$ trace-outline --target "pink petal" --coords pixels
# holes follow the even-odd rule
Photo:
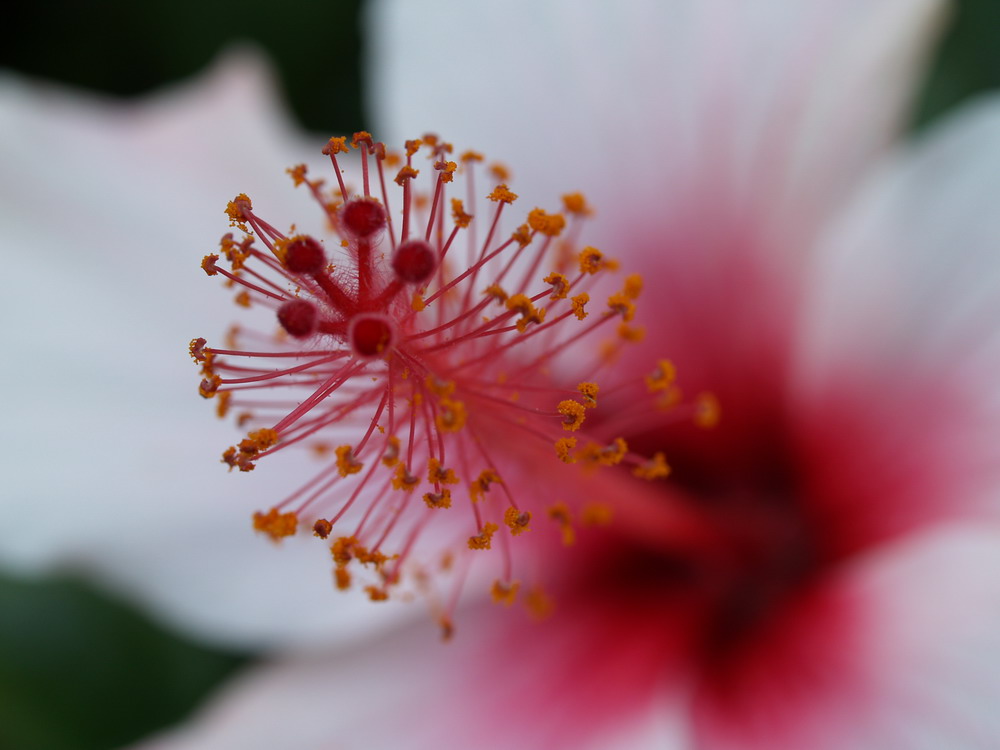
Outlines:
[[[246,190],[284,222],[315,215],[307,195],[294,191],[284,169],[320,148],[297,135],[282,113],[267,66],[256,53],[238,52],[228,55],[204,78],[129,105],[35,83],[7,73],[0,80],[0,145],[4,167],[0,190],[0,220],[5,230],[5,292],[0,298],[9,366],[3,370],[7,428],[2,438],[4,489],[1,496],[0,559],[24,572],[60,568],[92,573],[182,628],[235,645],[350,634],[390,614],[334,594],[322,547],[291,544],[278,551],[251,532],[250,515],[288,492],[287,474],[263,471],[250,482],[227,474],[217,454],[234,440],[233,427],[212,420],[212,406],[197,397],[197,371],[185,353],[191,337],[222,335],[237,312],[197,266],[228,226],[222,210],[235,193]]]
[[[747,683],[733,688],[738,702],[703,692],[696,704],[696,745],[711,750],[790,750],[805,747],[829,750],[884,747],[896,750],[988,748],[1000,733],[1000,724],[994,708],[1000,696],[1000,680],[994,668],[1000,655],[1000,636],[995,626],[1000,613],[1000,586],[993,572],[1000,561],[1000,539],[995,530],[955,525],[887,547],[842,572],[829,586],[825,596],[850,612],[850,620],[817,621],[800,630],[801,637],[777,644],[755,669],[742,673]],[[835,630],[837,622],[852,622],[850,631]],[[779,651],[794,660],[783,662],[774,658]]]

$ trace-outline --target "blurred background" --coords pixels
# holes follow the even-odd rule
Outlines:
[[[125,98],[139,96],[171,82],[198,74],[226,46],[249,40],[264,50],[275,63],[290,111],[303,128],[328,134],[374,128],[363,99],[363,0],[330,0],[326,2],[245,0],[240,3],[212,4],[199,0],[147,3],[115,0],[81,3],[65,0],[21,4],[0,48],[0,66],[24,74]],[[16,580],[0,572],[0,750],[99,750],[119,747],[183,718],[214,686],[258,655],[210,650],[167,631],[124,604],[78,580]],[[961,101],[984,90],[1000,87],[1000,3],[995,0],[958,0],[949,31],[935,59],[911,125],[919,129]]]

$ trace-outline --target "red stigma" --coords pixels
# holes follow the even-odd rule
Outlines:
[[[317,311],[315,305],[305,300],[292,300],[283,304],[277,311],[277,317],[280,324],[287,333],[296,338],[306,338],[315,331],[317,323]]]
[[[347,202],[342,208],[340,216],[343,228],[353,236],[359,239],[369,239],[385,227],[386,221],[386,214],[384,208],[375,199],[365,198],[356,198]]]
[[[422,284],[429,280],[437,266],[437,260],[434,252],[428,242],[416,239],[411,239],[400,244],[392,258],[392,266],[398,278],[407,283]]]
[[[373,314],[361,314],[352,319],[348,334],[349,339],[353,350],[362,357],[376,357],[381,355],[391,346],[393,339],[393,329],[391,323],[381,315]]]
[[[289,242],[285,250],[284,264],[287,269],[294,273],[313,274],[321,270],[326,264],[326,259],[322,244],[310,237],[299,237]]]

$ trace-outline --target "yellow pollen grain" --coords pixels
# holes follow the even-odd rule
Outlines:
[[[492,522],[487,522],[477,535],[469,537],[468,542],[469,549],[474,550],[489,550],[491,547],[492,537],[499,528],[498,525]]]
[[[566,503],[560,502],[550,507],[547,511],[548,517],[559,525],[561,531],[563,544],[566,546],[570,546],[574,544],[576,539],[575,530],[572,524],[572,519],[570,510]]]
[[[632,470],[632,474],[637,477],[646,480],[653,480],[667,477],[671,471],[662,452],[656,452],[653,457],[644,463],[637,466]]]
[[[714,394],[707,392],[699,393],[695,400],[695,410],[694,421],[697,426],[706,429],[714,428],[718,423],[721,416],[721,408],[718,399]]]
[[[507,606],[513,604],[516,600],[520,585],[519,581],[505,582],[498,579],[493,584],[491,588],[491,595],[493,602]]]
[[[457,163],[453,161],[446,161],[442,160],[434,163],[434,168],[440,172],[439,177],[442,182],[449,183],[453,181],[455,172],[457,168]]]
[[[403,186],[406,180],[415,178],[419,175],[419,171],[407,165],[401,168],[394,179],[395,183],[400,186]]]
[[[408,468],[404,463],[400,462],[397,466],[391,481],[392,487],[397,490],[401,490],[407,492],[411,492],[420,482],[419,478],[409,472]]]
[[[331,137],[322,150],[323,155],[334,155],[340,153],[346,153],[350,150],[348,145],[346,136],[341,136],[337,137]]]
[[[295,512],[282,513],[276,508],[271,508],[267,513],[255,512],[253,518],[253,525],[255,530],[266,534],[276,541],[295,534],[297,527],[298,520]]]
[[[625,293],[620,292],[612,295],[608,298],[608,306],[612,313],[621,315],[625,322],[629,322],[634,318],[635,312],[635,305]]]
[[[553,288],[549,298],[552,300],[566,299],[570,285],[566,276],[561,273],[553,272],[543,279],[544,283],[548,284]]]
[[[363,463],[356,459],[353,452],[353,448],[349,445],[342,445],[335,448],[336,463],[340,477],[344,477],[358,473],[363,469]]]
[[[599,392],[599,385],[595,382],[580,382],[577,387],[578,392],[585,398],[583,403],[586,408],[593,408],[597,406],[597,396]]]
[[[463,402],[447,398],[441,398],[438,403],[438,410],[435,418],[435,422],[439,430],[443,432],[457,432],[463,429],[465,425],[467,417],[466,408]]]
[[[506,184],[499,184],[487,197],[490,201],[511,204],[519,197],[509,190]]]
[[[565,210],[569,213],[577,215],[592,215],[592,210],[588,204],[584,195],[578,192],[562,195],[562,200]]]
[[[532,240],[532,234],[530,228],[527,224],[523,224],[511,234],[511,239],[518,243],[519,246],[523,248],[530,244]]]
[[[214,254],[209,254],[204,257],[201,263],[201,267],[207,275],[212,276],[217,275],[218,271],[216,264],[219,259],[219,256]]]
[[[567,431],[577,431],[582,425],[585,418],[585,407],[575,400],[564,400],[559,403],[557,407],[557,412],[563,417],[562,422],[563,429]]]
[[[643,287],[643,279],[640,274],[636,273],[629,275],[625,278],[623,292],[628,298],[634,300],[638,299],[641,294]]]
[[[569,464],[577,461],[572,452],[576,447],[577,443],[577,439],[573,437],[557,439],[554,444],[557,457],[563,462]]]
[[[445,484],[456,484],[459,480],[454,470],[444,467],[436,457],[430,457],[428,460],[428,482],[434,484],[438,483]]]
[[[593,502],[587,504],[582,508],[580,516],[581,523],[586,526],[605,526],[610,524],[613,518],[613,509],[609,504]]]
[[[540,208],[536,208],[529,212],[527,224],[534,230],[544,235],[552,237],[560,235],[566,224],[565,217],[560,214],[549,214]]]
[[[381,459],[383,465],[390,467],[394,466],[399,461],[400,451],[400,439],[393,435],[387,438],[387,443]]]
[[[554,603],[545,591],[539,586],[535,586],[527,594],[524,601],[525,606],[532,617],[537,620],[543,620],[551,616],[554,610]]]
[[[306,175],[308,171],[306,164],[298,164],[293,167],[287,168],[286,171],[291,177],[293,181],[293,185],[297,188],[306,182]]]
[[[465,212],[463,201],[456,198],[451,200],[452,210],[452,218],[454,223],[457,227],[464,228],[468,227],[474,216]]]
[[[432,493],[428,492],[423,495],[423,500],[429,508],[435,508],[446,509],[451,507],[451,494],[450,490],[446,488],[442,488],[441,492],[437,493]]]
[[[513,536],[517,536],[525,532],[530,530],[531,513],[527,511],[517,509],[513,507],[508,507],[504,514],[504,521]]]
[[[474,503],[482,500],[492,484],[502,482],[499,474],[493,469],[486,469],[481,472],[477,479],[472,482],[469,487],[470,498]]]
[[[645,376],[645,382],[650,393],[654,393],[667,390],[673,383],[676,378],[676,368],[670,360],[662,359],[657,361],[655,369],[649,374]]]

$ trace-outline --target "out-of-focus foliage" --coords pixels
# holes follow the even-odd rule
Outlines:
[[[243,662],[239,656],[213,651],[177,638],[125,606],[79,583],[65,579],[25,583],[0,576],[0,748],[22,750],[96,750],[118,747],[159,727],[176,722],[194,707],[201,696]]]

